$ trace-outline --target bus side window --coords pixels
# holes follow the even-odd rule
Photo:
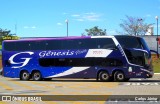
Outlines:
[[[102,38],[97,40],[98,48],[105,49],[116,49],[116,46],[112,39],[108,38]]]
[[[16,42],[15,45],[15,50],[18,51],[25,51],[30,50],[30,45],[31,47],[30,43],[31,44],[30,42]]]

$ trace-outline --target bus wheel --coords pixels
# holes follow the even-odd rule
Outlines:
[[[101,81],[105,82],[103,81],[109,81],[110,79],[110,78],[109,74],[105,71],[101,71],[99,74],[100,81]]]
[[[32,75],[32,77],[34,81],[38,81],[42,80],[42,76],[40,72],[38,71],[34,71]]]
[[[126,79],[124,73],[120,71],[116,71],[114,75],[114,80],[120,82],[126,81],[124,80]]]
[[[28,71],[22,71],[20,75],[20,80],[24,80],[25,81],[29,80],[30,76],[30,75]]]

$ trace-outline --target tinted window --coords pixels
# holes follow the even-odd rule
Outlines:
[[[62,40],[50,40],[46,41],[46,50],[61,50],[62,46]]]
[[[143,66],[147,64],[148,61],[146,62],[147,57],[146,59],[147,54],[141,51],[131,51],[126,49],[124,50],[127,57],[130,63]]]
[[[31,43],[29,42],[16,42],[15,45],[15,50],[18,51],[25,51],[30,50],[31,46]]]
[[[93,39],[82,39],[66,40],[54,40],[38,41],[30,41],[26,42],[28,41],[18,42],[5,42],[4,46],[5,50],[12,51],[19,51],[36,50],[60,50],[81,49],[111,49],[116,47],[112,39],[110,38],[101,38],[97,39],[91,38]]]
[[[4,42],[4,49],[10,51],[14,50],[15,48],[15,43],[11,42]]]
[[[112,49],[116,47],[115,44],[112,39],[108,38],[100,38],[102,39],[97,39],[97,44],[99,48],[106,49]]]
[[[43,59],[39,59],[39,62],[40,66],[46,67],[53,66],[60,67],[65,66],[63,67],[68,66],[101,66],[106,67],[106,66],[110,67],[117,66],[121,66],[124,64],[119,60],[115,59],[101,58],[41,58]]]
[[[143,38],[139,38],[140,42],[142,43],[143,47],[149,51],[150,50],[147,44]]]
[[[30,50],[45,50],[46,48],[46,42],[44,41],[37,41],[33,42],[29,42],[30,44]]]
[[[118,36],[120,37],[117,36],[116,38],[120,44],[123,48],[137,48],[142,49],[142,46],[140,42],[137,37],[127,36]]]
[[[62,49],[67,49],[65,50],[70,49],[78,49],[79,43],[78,45],[79,40],[64,40],[66,41],[62,41]]]
[[[78,45],[79,49],[94,49],[98,48],[96,39],[82,39],[78,41]]]

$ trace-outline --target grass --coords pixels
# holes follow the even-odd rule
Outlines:
[[[159,60],[156,56],[152,55],[152,62],[155,74],[156,73],[160,73],[160,57]]]
[[[160,73],[160,59],[153,62],[154,73],[155,72],[156,73]]]
[[[152,62],[155,74],[156,73],[160,73],[160,58],[158,59],[159,58],[155,58],[157,57],[153,55],[152,58],[153,59]],[[0,55],[0,70],[2,68],[2,64],[1,57]]]

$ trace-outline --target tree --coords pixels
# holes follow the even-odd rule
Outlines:
[[[2,36],[6,36],[10,35],[10,30],[5,30],[7,29],[4,30],[0,28],[0,38],[4,37]]]
[[[17,37],[16,34],[12,34],[10,33],[11,31],[6,29],[4,30],[0,28],[0,45],[1,45],[3,40],[14,40],[19,39],[18,35]]]
[[[88,36],[102,36],[107,35],[106,30],[106,29],[103,30],[98,28],[98,26],[96,26],[94,27],[89,29],[85,29],[85,31],[86,31]],[[83,34],[84,36],[84,33]]]
[[[122,24],[121,22],[120,26],[124,31],[124,32],[120,34],[129,35],[135,35],[136,36],[141,35],[145,35],[148,30],[153,24],[150,24],[144,23],[145,19],[135,17],[127,16],[126,17],[127,19],[126,20],[122,20]]]

